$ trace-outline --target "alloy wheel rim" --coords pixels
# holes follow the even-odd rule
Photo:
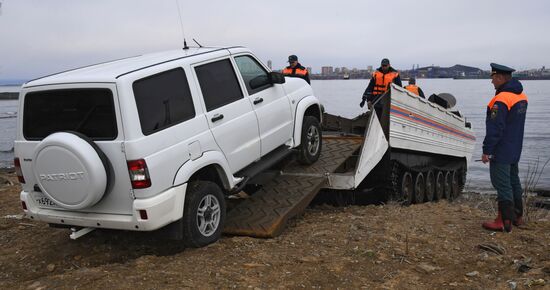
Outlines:
[[[219,226],[221,212],[219,200],[213,194],[208,194],[203,197],[199,203],[199,206],[197,210],[197,217],[196,219],[197,223],[197,227],[200,233],[204,236],[210,236],[215,233]]]
[[[308,130],[306,135],[307,141],[307,149],[309,154],[313,156],[316,155],[319,149],[320,140],[319,131],[316,126],[310,126]]]

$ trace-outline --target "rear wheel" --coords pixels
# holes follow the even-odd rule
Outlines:
[[[318,160],[321,152],[322,146],[322,138],[320,125],[318,119],[314,117],[310,116],[305,116],[303,122],[301,138],[301,144],[299,148],[299,152],[298,159],[299,163],[303,164],[308,165],[312,164]]]
[[[185,198],[185,205],[182,222],[184,244],[189,247],[202,247],[214,242],[220,238],[225,220],[226,210],[225,200],[222,191],[215,183],[208,181],[194,181],[189,184]]]
[[[423,174],[419,172],[416,176],[415,180],[414,191],[414,201],[417,205],[424,202],[425,194],[425,181],[424,176]]]
[[[426,178],[425,176],[426,181],[425,192],[426,200],[430,202],[434,200],[435,191],[436,185],[435,179],[435,175],[433,170],[429,170],[426,174]]]
[[[452,171],[451,176],[451,197],[452,199],[456,199],[460,194],[461,193],[460,182],[460,176],[459,172],[455,171]]]

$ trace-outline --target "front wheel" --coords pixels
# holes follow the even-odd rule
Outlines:
[[[314,117],[310,116],[305,116],[303,122],[301,138],[301,144],[299,150],[298,161],[302,164],[309,165],[315,163],[319,158],[321,152],[322,146],[322,137],[320,125],[318,119]]]
[[[185,202],[184,211],[182,219],[184,244],[189,247],[197,248],[202,247],[217,241],[220,238],[225,220],[226,208],[224,197],[222,191],[215,183],[208,181],[194,181],[189,184],[185,198]]]

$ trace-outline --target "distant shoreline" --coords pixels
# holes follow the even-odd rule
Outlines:
[[[19,95],[19,93],[13,92],[3,92],[1,93],[0,94],[0,100],[17,100]]]

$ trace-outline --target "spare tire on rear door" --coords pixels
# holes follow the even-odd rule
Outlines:
[[[105,155],[93,141],[80,133],[72,132],[59,132],[50,135],[41,141],[35,150],[32,165],[34,175],[40,188],[45,195],[61,207],[68,209],[83,209],[94,205],[102,198],[107,189],[109,179],[108,160]]]

